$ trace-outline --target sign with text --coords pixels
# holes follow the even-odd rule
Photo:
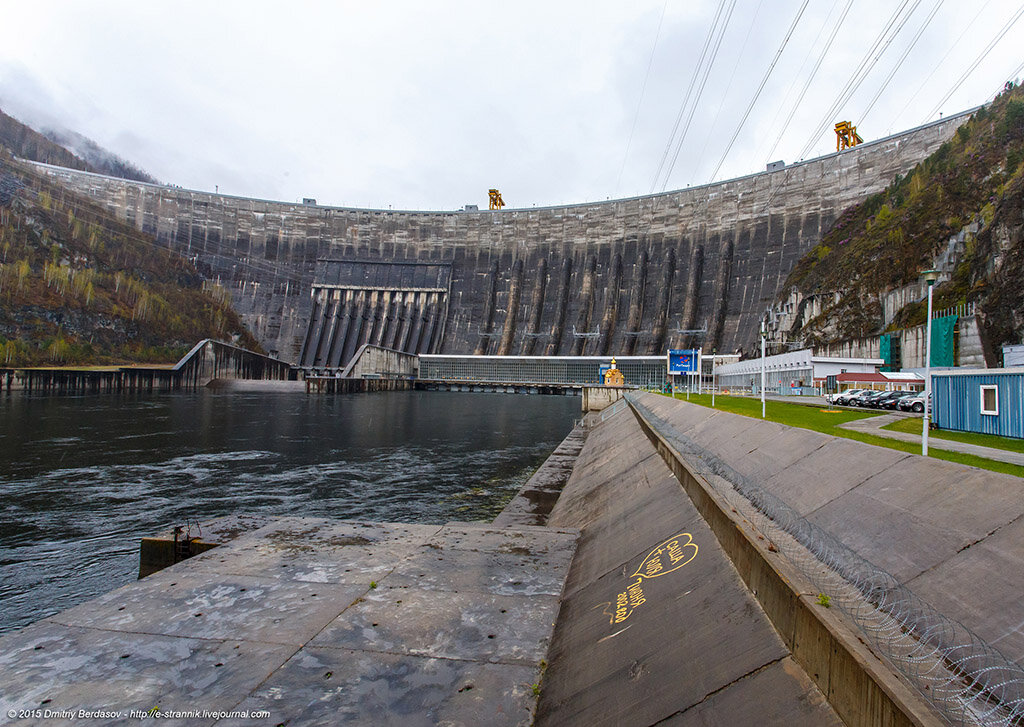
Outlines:
[[[681,350],[669,350],[667,356],[668,375],[689,374],[696,374],[698,371],[700,356],[700,349],[685,349]]]

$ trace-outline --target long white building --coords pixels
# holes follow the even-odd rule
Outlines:
[[[789,393],[822,393],[827,377],[847,373],[875,373],[885,362],[880,358],[833,358],[813,355],[813,349],[805,349],[766,357],[764,361],[766,391],[784,394]],[[715,378],[720,389],[759,390],[762,364],[761,357],[724,365],[717,368]]]

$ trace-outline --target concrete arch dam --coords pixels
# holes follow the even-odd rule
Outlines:
[[[309,367],[342,367],[363,342],[419,353],[558,355],[662,354],[666,348],[698,345],[723,351],[754,348],[762,312],[775,299],[792,267],[818,240],[844,208],[881,189],[936,150],[970,116],[968,112],[856,147],[773,171],[657,195],[576,205],[495,211],[424,212],[339,208],[251,199],[135,182],[45,165],[36,166],[74,191],[87,195],[169,247],[194,260],[203,275],[230,290],[236,310],[270,354]]]

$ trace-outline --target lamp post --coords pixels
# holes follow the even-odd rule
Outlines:
[[[715,357],[716,353],[713,348],[712,359],[712,378],[711,382],[712,394],[712,406],[714,409],[715,405],[716,384],[715,379]]]
[[[761,326],[761,392],[762,414],[762,419],[766,418],[765,387],[765,367],[766,345],[766,327],[764,319],[762,319]]]
[[[931,349],[932,314],[933,286],[940,272],[936,270],[926,270],[921,275],[928,286],[927,307],[926,343],[925,366],[925,395],[922,431],[922,456],[928,456],[928,440],[930,421],[931,386],[930,371]]]

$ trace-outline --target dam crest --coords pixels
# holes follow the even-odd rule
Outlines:
[[[40,164],[33,166],[77,193],[83,194],[193,262],[206,279],[227,289],[244,322],[271,355],[311,368],[343,368],[361,344],[370,343],[413,353],[516,355],[648,355],[693,345],[728,352],[753,349],[762,311],[776,299],[796,262],[818,242],[843,209],[881,190],[936,150],[971,116],[968,112],[822,157],[726,181],[655,195],[573,205],[492,211],[399,211],[345,208],[250,199],[137,182]]]

